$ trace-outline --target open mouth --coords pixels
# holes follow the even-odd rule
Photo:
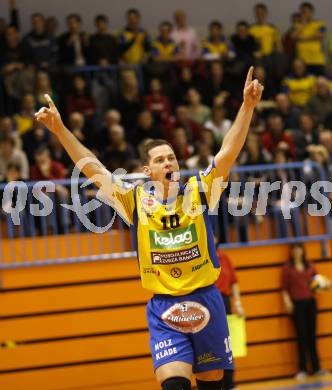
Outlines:
[[[167,180],[172,181],[179,181],[180,175],[180,173],[178,172],[170,172],[166,173],[166,176],[165,176]]]

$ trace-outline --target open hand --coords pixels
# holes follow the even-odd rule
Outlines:
[[[251,66],[248,72],[244,88],[243,94],[244,104],[251,108],[254,108],[259,102],[261,98],[264,87],[257,79],[253,80],[252,80],[254,68],[255,67]]]
[[[56,134],[64,127],[61,117],[54,103],[51,98],[48,94],[44,94],[45,98],[49,106],[50,107],[43,107],[36,113],[35,114],[37,121],[41,123],[46,127],[52,132]]]

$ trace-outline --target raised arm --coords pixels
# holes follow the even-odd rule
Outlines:
[[[243,102],[239,110],[235,120],[232,126],[227,133],[224,139],[220,150],[215,157],[215,163],[218,174],[219,177],[223,177],[225,181],[228,177],[232,166],[236,160],[245,142],[255,106],[257,105],[261,98],[264,87],[256,79],[252,80],[254,68],[250,67],[247,76],[244,88],[243,97]]]
[[[91,178],[96,175],[111,175],[91,151],[81,144],[79,140],[64,126],[60,115],[54,103],[49,95],[45,95],[49,106],[41,108],[35,115],[37,120],[47,127],[52,132],[56,135],[75,164],[78,165],[86,177]],[[90,159],[88,163],[81,163],[87,161],[86,157]],[[100,186],[102,184],[97,181],[96,185]]]

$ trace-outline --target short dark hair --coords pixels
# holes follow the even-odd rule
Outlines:
[[[129,16],[131,14],[133,14],[139,17],[141,16],[140,11],[137,9],[135,8],[131,8],[127,10],[126,15]]]
[[[309,266],[306,255],[306,250],[304,245],[302,242],[298,242],[290,245],[289,263],[291,267],[295,268],[295,261],[292,255],[292,250],[297,247],[301,248],[303,252],[303,255],[302,260],[305,268],[306,270]]]
[[[168,145],[172,150],[174,152],[173,146],[167,141],[162,139],[153,139],[155,140],[150,140],[143,144],[141,151],[141,160],[142,164],[148,164],[150,160],[150,156],[149,153],[153,148],[164,145]]]
[[[102,14],[98,14],[95,18],[95,23],[99,22],[103,22],[108,23],[109,21],[108,17],[106,15]]]
[[[260,8],[266,11],[267,11],[267,7],[266,4],[262,3],[256,3],[254,7],[256,9]]]
[[[209,27],[210,29],[214,27],[219,27],[217,28],[221,29],[223,28],[222,24],[218,21],[217,20],[213,20],[209,25]]]
[[[43,144],[37,148],[34,153],[34,157],[38,156],[46,152],[50,153],[50,150],[48,146],[46,145],[48,144]]]
[[[300,9],[302,10],[304,8],[309,8],[311,11],[315,11],[313,10],[315,9],[313,4],[309,2],[304,2],[300,4]]]
[[[239,27],[243,26],[247,28],[249,28],[249,24],[248,22],[244,20],[241,20],[237,22],[237,27]]]
[[[74,19],[78,22],[81,23],[82,21],[82,19],[80,15],[75,13],[70,13],[72,14],[67,15],[66,20],[68,21],[70,19]]]

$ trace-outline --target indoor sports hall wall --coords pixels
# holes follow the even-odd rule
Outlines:
[[[23,389],[46,390],[81,388],[92,389],[104,386],[109,389],[156,389],[149,352],[147,327],[145,317],[145,304],[150,295],[141,288],[136,259],[78,264],[37,267],[3,271],[1,275],[2,288],[0,292],[0,335],[2,346],[0,350],[0,389],[12,390]],[[294,334],[289,320],[283,311],[279,288],[281,264],[288,258],[288,246],[272,246],[268,247],[237,249],[227,251],[236,266],[247,317],[248,347],[248,356],[237,360],[237,380],[242,381],[290,376],[296,372],[296,360]],[[324,368],[332,369],[332,292],[319,294],[319,311],[318,344]],[[321,245],[313,242],[306,244],[309,258],[315,262],[319,272],[332,278],[331,251],[329,247],[329,259],[321,259]]]
[[[105,0],[94,0],[92,4],[91,0],[70,1],[62,0],[47,2],[40,0],[31,0],[27,1],[17,0],[18,7],[20,11],[23,31],[26,32],[29,27],[29,17],[34,12],[41,12],[48,16],[56,16],[60,22],[60,30],[64,30],[64,17],[70,13],[80,13],[84,22],[83,27],[88,31],[93,31],[93,17],[98,13],[105,13],[111,19],[111,29],[117,29],[123,26],[125,11],[131,7],[139,8],[143,16],[143,25],[150,30],[155,30],[159,22],[166,19],[172,19],[173,10],[181,8],[187,11],[190,23],[203,32],[211,19],[217,18],[221,20],[227,29],[232,28],[238,20],[244,19],[250,22],[253,21],[253,5],[259,1],[252,0],[214,0],[196,1],[183,0],[155,1],[151,7],[151,0],[115,0],[111,1]],[[278,1],[268,0],[263,2],[270,8],[270,21],[285,30],[288,26],[291,13],[295,11],[302,0],[284,0]],[[316,18],[323,18],[329,25],[332,15],[331,0],[315,0]],[[1,17],[7,17],[7,1],[3,0],[0,4],[0,13]]]

